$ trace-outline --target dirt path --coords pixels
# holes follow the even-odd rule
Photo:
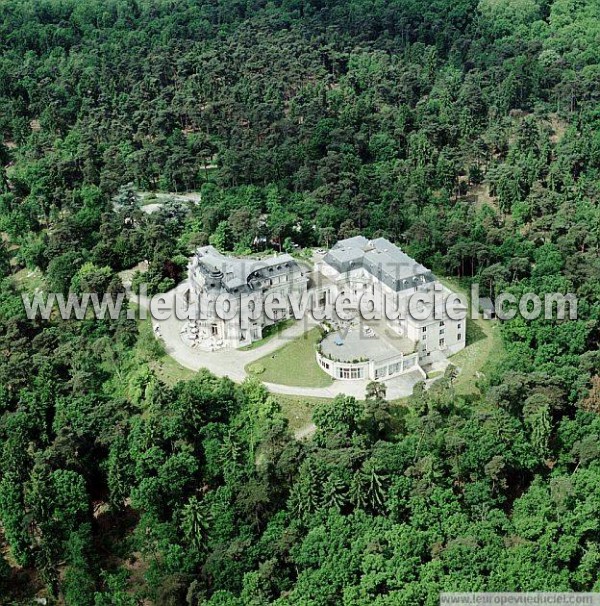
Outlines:
[[[299,429],[294,432],[294,436],[296,440],[302,440],[312,436],[316,430],[316,426],[313,422]]]

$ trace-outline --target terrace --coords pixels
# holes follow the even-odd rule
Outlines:
[[[387,359],[400,353],[406,355],[414,352],[414,343],[405,337],[399,335],[382,322],[374,322],[370,323],[356,323],[347,328],[335,330],[327,334],[321,342],[321,354],[333,360],[344,362],[353,362],[370,360],[379,361]]]

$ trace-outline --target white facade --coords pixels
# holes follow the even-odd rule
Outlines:
[[[420,320],[408,313],[408,302],[413,295],[420,293],[434,293],[444,299],[453,293],[440,284],[431,271],[415,261],[388,240],[381,238],[370,241],[360,235],[337,243],[312,269],[305,271],[294,258],[287,254],[261,259],[244,259],[225,256],[211,246],[199,248],[189,263],[188,276],[192,291],[191,305],[202,307],[203,315],[191,326],[193,345],[208,350],[243,347],[263,338],[263,329],[293,316],[290,297],[298,301],[309,293],[320,308],[330,306],[342,296],[350,295],[356,300],[371,298],[380,318],[376,327],[382,338],[368,340],[369,328],[362,324],[363,318],[348,322],[335,316],[332,323],[334,330],[355,330],[352,355],[340,356],[342,348],[320,348],[316,354],[318,365],[336,379],[370,379],[381,380],[435,363],[465,347],[467,319],[453,320],[445,313]],[[270,296],[276,296],[283,306],[271,318],[262,306],[257,318],[246,320],[238,313],[225,320],[214,311],[214,304],[222,294],[234,300],[239,309],[248,309],[251,300],[258,296],[263,303]],[[388,319],[384,303],[403,311],[399,319]],[[386,339],[384,332],[395,337]]]
[[[366,365],[363,361],[354,368],[347,361],[325,358],[318,352],[317,359],[320,366],[336,379],[359,378],[382,379],[413,370],[416,361],[419,367],[432,364],[463,349],[466,342],[466,318],[459,320],[451,319],[444,310],[437,314],[431,313],[426,319],[420,320],[409,312],[409,299],[419,293],[434,294],[444,301],[454,293],[441,284],[429,270],[409,257],[395,245],[383,238],[370,241],[360,235],[337,243],[325,256],[318,270],[331,285],[332,299],[344,293],[357,298],[371,295],[386,327],[413,343],[415,355],[400,354],[387,360],[372,360]],[[404,310],[399,319],[388,319],[385,307],[389,308]]]
[[[288,302],[290,296],[302,296],[306,291],[308,281],[298,263],[289,255],[285,254],[262,259],[237,258],[225,256],[210,245],[198,249],[188,265],[188,277],[193,293],[191,304],[201,311],[193,327],[199,347],[208,350],[243,347],[263,338],[263,329],[291,317],[291,308],[274,309],[273,317],[269,317],[262,309],[259,315],[247,319],[240,311],[250,309],[257,298],[265,299],[269,295],[283,302]],[[233,306],[231,317],[224,317],[216,311],[216,305],[226,297]]]

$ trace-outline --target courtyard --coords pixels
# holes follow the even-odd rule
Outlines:
[[[217,376],[227,376],[238,383],[249,376],[257,376],[272,393],[322,398],[332,398],[339,394],[351,395],[363,400],[369,380],[341,381],[332,379],[318,367],[316,360],[316,345],[320,335],[316,323],[308,319],[296,322],[270,339],[261,346],[246,350],[224,349],[212,353],[190,348],[181,337],[184,321],[177,318],[175,314],[169,314],[167,318],[160,320],[152,319],[154,335],[163,342],[166,353],[182,366],[194,372],[204,367]],[[414,385],[423,379],[422,375],[415,371],[385,381],[388,399],[404,398],[411,395]],[[175,294],[178,289],[185,290],[185,282],[165,295],[166,305],[174,305]],[[264,367],[264,371],[257,373],[248,371],[255,364]],[[142,306],[148,303],[140,300]]]

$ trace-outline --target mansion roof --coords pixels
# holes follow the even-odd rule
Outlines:
[[[302,272],[294,258],[287,254],[283,254],[263,259],[242,259],[224,255],[212,246],[205,246],[197,249],[192,261],[192,268],[197,268],[204,276],[208,288],[223,288],[230,292],[252,291],[264,279],[284,275],[288,275],[293,272]]]
[[[362,269],[378,279],[396,292],[418,286],[418,285],[436,281],[431,271],[410,257],[394,244],[384,238],[369,240],[363,236],[357,236],[337,242],[324,258],[324,262],[341,273]]]

